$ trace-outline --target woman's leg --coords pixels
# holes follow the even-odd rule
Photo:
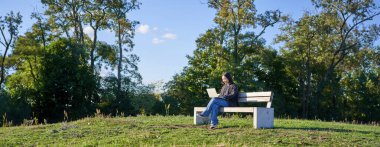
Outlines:
[[[211,124],[215,126],[218,124],[218,120],[217,118],[220,106],[221,107],[227,107],[229,106],[229,102],[223,99],[215,99],[213,102],[213,103],[211,111]]]
[[[212,98],[209,102],[207,106],[205,111],[201,113],[202,116],[207,117],[209,116],[211,111],[214,104],[215,99],[218,99],[216,98]]]

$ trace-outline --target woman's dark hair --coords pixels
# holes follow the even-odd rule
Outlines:
[[[234,82],[233,82],[231,74],[229,72],[225,72],[225,74],[224,72],[222,76],[225,76],[228,80],[230,84],[234,84]],[[224,84],[223,81],[222,83]]]

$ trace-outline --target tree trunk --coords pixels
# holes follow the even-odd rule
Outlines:
[[[94,65],[95,67],[94,62],[95,62],[94,59],[95,61],[94,52],[96,47],[97,39],[97,28],[94,29],[93,27],[94,33],[94,37],[92,47],[90,52],[91,68],[92,69],[94,74],[95,74],[95,69]]]
[[[299,87],[301,94],[302,99],[301,97],[302,111],[302,118],[306,118],[307,117],[306,112],[307,103],[306,102],[306,95],[305,80],[304,82],[303,77],[304,75],[303,74],[299,75],[299,77],[300,89]]]
[[[308,43],[308,44],[306,62],[306,85],[305,89],[306,87],[305,96],[305,107],[304,114],[305,112],[304,116],[306,116],[303,118],[307,118],[308,116],[309,106],[309,102],[311,98],[311,71],[310,67],[311,53],[311,42]],[[314,40],[312,39],[313,37],[312,38],[311,36],[310,40]],[[312,35],[314,36],[314,34]]]
[[[238,76],[239,72],[237,72],[238,70],[239,65],[240,67],[240,63],[238,51],[238,36],[240,32],[241,26],[238,24],[234,24],[234,46],[233,55],[234,61],[233,59],[234,63],[234,68],[233,66],[234,71],[233,72],[235,76]]]
[[[4,73],[5,75],[5,69],[4,64],[7,53],[7,52],[9,49],[10,45],[8,44],[7,43],[4,54],[2,58],[1,67],[1,75],[0,86],[1,89],[2,85],[2,84],[5,80]]]
[[[122,59],[122,45],[121,30],[120,22],[117,23],[119,23],[118,26],[118,39],[119,43],[118,41],[119,47],[119,56],[118,71],[118,81],[117,79],[118,92],[117,96],[119,100],[121,97],[121,75]]]
[[[306,76],[307,74],[306,81],[306,90],[305,105],[305,116],[308,117],[309,113],[308,114],[309,108],[309,104],[310,104],[309,102],[311,98],[311,92],[312,94],[311,85],[311,77],[310,62],[310,58],[308,58],[308,60],[306,64]]]
[[[313,98],[312,106],[313,110],[314,116],[319,116],[318,109],[319,111],[319,99],[323,96],[322,93],[325,87],[326,87],[326,83],[327,83],[329,79],[331,74],[332,74],[335,67],[336,66],[332,66],[335,64],[331,64],[325,74],[322,80],[318,85],[316,93]]]
[[[80,20],[79,16],[78,18],[78,22],[79,28],[80,33],[79,31],[80,35],[80,40],[82,46],[83,44],[83,47],[85,43],[84,42],[84,35],[82,23]]]

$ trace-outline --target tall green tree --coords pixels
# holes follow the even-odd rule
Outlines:
[[[62,120],[64,111],[68,113],[70,119],[76,119],[87,115],[94,111],[96,105],[91,98],[91,92],[96,86],[96,81],[87,63],[87,55],[86,50],[74,42],[64,38],[51,42],[44,50],[37,37],[38,33],[28,32],[17,41],[15,50],[10,59],[13,67],[18,70],[14,74],[10,75],[6,84],[12,99],[20,99],[25,101],[31,106],[34,116],[41,120],[45,119],[51,122]]]
[[[334,1],[326,0],[312,0],[313,4],[322,11],[321,14],[326,20],[325,30],[329,30],[325,35],[329,36],[325,39],[331,39],[331,42],[325,46],[328,57],[326,58],[327,68],[324,72],[324,77],[319,81],[316,93],[313,98],[313,110],[318,117],[319,103],[320,97],[323,97],[323,92],[327,84],[334,77],[331,77],[338,66],[346,60],[347,56],[356,52],[361,49],[372,45],[373,41],[379,36],[379,24],[367,24],[368,21],[373,20],[376,16],[380,15],[380,10],[373,0],[363,1],[339,0]],[[336,99],[332,100],[336,102]]]
[[[54,29],[59,32],[66,34],[66,37],[76,40],[79,44],[83,45],[84,48],[88,48],[90,64],[92,69],[94,70],[94,75],[98,75],[100,73],[96,73],[95,65],[98,58],[104,56],[96,54],[99,52],[104,52],[105,42],[99,42],[98,37],[98,32],[106,29],[110,29],[110,23],[112,19],[110,13],[108,13],[113,6],[110,4],[114,2],[103,0],[75,0],[71,1],[63,0],[42,0],[41,2],[49,7],[45,12],[49,19],[47,22],[50,26],[50,28]],[[93,38],[89,38],[84,33],[83,29],[87,24],[93,31]],[[41,17],[36,17],[40,21]],[[71,27],[74,30],[70,30]]]
[[[123,57],[123,51],[127,52],[132,50],[134,45],[132,39],[134,36],[135,27],[138,22],[136,21],[132,21],[127,18],[127,14],[132,11],[139,8],[140,4],[137,0],[117,0],[108,3],[109,7],[109,12],[113,20],[111,25],[117,39],[116,42],[118,45],[118,55],[117,76],[117,80],[118,78],[117,85],[118,89],[117,98],[122,100],[122,80],[123,60],[126,61],[125,67],[130,67],[137,70],[137,66],[134,63],[138,60],[138,56],[133,55],[128,58]],[[135,75],[141,77],[136,72],[132,72],[131,75]],[[124,69],[124,71],[128,71],[128,69]]]
[[[284,32],[276,40],[285,43],[281,51],[285,58],[287,63],[287,73],[297,81],[298,91],[295,96],[300,98],[302,108],[300,109],[304,118],[312,118],[317,117],[326,118],[341,117],[339,110],[342,110],[341,99],[342,92],[339,82],[340,79],[347,66],[353,66],[342,64],[352,56],[355,56],[361,49],[370,48],[379,35],[379,25],[366,23],[379,14],[379,10],[373,1],[313,1],[313,3],[319,10],[317,14],[313,14],[306,12],[303,17],[296,21],[289,21],[288,24],[281,28]]]
[[[72,119],[80,118],[94,112],[95,104],[92,102],[91,95],[96,83],[90,68],[87,63],[88,57],[85,49],[81,48],[81,46],[72,41],[65,39],[60,39],[50,44],[46,54],[42,61],[41,80],[43,84],[41,88],[43,99],[39,102],[43,105],[36,106],[39,110],[40,118],[48,118],[61,120],[63,117],[63,112],[66,111]]]
[[[110,27],[109,21],[110,19],[106,12],[109,9],[106,0],[88,0],[84,2],[85,19],[86,20],[84,22],[90,26],[94,32],[94,35],[92,39],[92,44],[90,50],[90,56],[91,68],[95,70],[95,52],[97,48],[98,43],[98,32],[104,29],[106,29]]]
[[[4,52],[2,56],[1,57],[0,86],[0,90],[2,86],[2,85],[5,80],[5,60],[7,56],[8,51],[13,47],[14,47],[14,44],[17,39],[18,35],[18,30],[21,26],[20,25],[22,22],[22,17],[19,12],[16,14],[12,11],[5,16],[4,17],[0,16],[0,33],[1,31],[0,43],[4,48],[3,52]]]
[[[267,11],[262,14],[257,14],[253,0],[240,0],[236,1],[230,0],[208,0],[209,7],[216,10],[216,14],[214,20],[217,26],[208,30],[196,40],[197,47],[193,56],[188,56],[189,64],[181,73],[173,77],[173,80],[166,85],[167,89],[166,97],[172,97],[177,100],[181,108],[180,112],[190,114],[194,106],[205,105],[208,99],[205,89],[209,87],[220,89],[221,85],[220,79],[223,72],[229,71],[233,76],[241,91],[256,90],[266,90],[270,89],[271,81],[262,82],[258,79],[268,80],[271,78],[265,78],[269,72],[276,71],[271,69],[271,62],[266,62],[265,58],[276,59],[277,56],[275,51],[265,47],[265,40],[261,37],[267,28],[272,26],[283,18],[279,11]]]
[[[49,21],[52,25],[52,27],[57,29],[60,33],[64,33],[65,34],[67,38],[74,39],[78,43],[84,45],[85,41],[84,28],[83,30],[84,20],[84,4],[83,0],[41,0],[41,3],[47,6],[49,8],[45,11],[45,15],[48,15],[50,20]],[[73,28],[73,35],[70,34],[72,34],[70,29]]]
[[[339,82],[342,87],[343,95],[341,99],[341,106],[342,112],[339,114],[344,118],[351,120],[361,121],[368,122],[376,122],[380,120],[378,113],[380,113],[380,91],[378,87],[380,86],[380,63],[380,57],[379,47],[373,48],[365,48],[359,51],[355,56],[351,56],[348,58],[348,62],[342,63],[347,65],[344,72],[342,74],[340,82]]]
[[[136,1],[76,0],[40,0],[47,8],[43,14],[36,12],[32,12],[32,18],[36,20],[31,30],[24,34],[16,41],[18,22],[13,22],[13,33],[10,40],[1,43],[8,46],[7,51],[14,47],[14,51],[6,58],[2,58],[6,62],[1,62],[5,68],[12,68],[14,72],[6,77],[5,87],[1,94],[1,105],[11,104],[10,106],[28,106],[23,109],[26,115],[21,115],[19,110],[6,108],[1,109],[1,113],[5,112],[18,115],[18,121],[31,115],[41,120],[46,119],[50,122],[63,120],[63,112],[66,111],[70,119],[76,119],[93,114],[95,108],[102,108],[113,114],[118,111],[128,115],[140,112],[130,105],[131,101],[140,103],[146,99],[150,101],[144,109],[154,114],[152,106],[161,104],[151,99],[155,94],[150,94],[150,90],[139,90],[138,88],[150,89],[141,85],[141,76],[138,72],[137,64],[139,57],[130,53],[133,48],[132,40],[137,22],[127,19],[127,13],[138,8],[140,4]],[[97,32],[107,29],[115,32],[117,45],[111,45],[98,39]],[[116,66],[118,70],[118,78],[111,74],[107,76],[99,76],[102,68],[114,70]],[[87,24],[94,30],[94,38],[91,38],[82,31]],[[3,38],[8,34],[3,32],[7,28],[6,21],[2,21],[1,33]],[[7,21],[14,20],[7,17]],[[140,100],[139,97],[146,97]]]
[[[285,44],[282,48],[281,51],[285,59],[286,67],[287,74],[299,85],[298,91],[294,95],[300,98],[302,109],[300,113],[303,118],[307,118],[309,114],[311,104],[311,97],[313,92],[316,87],[317,81],[317,76],[322,74],[318,68],[324,66],[324,56],[325,58],[324,51],[318,47],[327,38],[319,37],[324,35],[320,34],[328,30],[325,29],[324,18],[317,15],[315,17],[308,12],[307,11],[301,19],[297,21],[289,20],[285,26],[280,28],[284,33],[276,38],[276,42],[285,42]]]
[[[261,36],[267,28],[272,26],[279,21],[280,21],[281,17],[279,10],[273,11],[267,11],[262,14],[258,14],[254,4],[254,0],[209,0],[209,6],[217,11],[214,20],[217,25],[219,40],[218,44],[221,48],[220,51],[225,53],[224,54],[228,60],[227,62],[232,63],[230,67],[233,75],[240,76],[241,70],[245,60],[251,54],[263,46],[263,41]],[[258,30],[260,26],[261,30]]]
[[[43,83],[41,81],[41,61],[45,53],[45,45],[43,40],[40,36],[41,34],[40,25],[32,25],[32,31],[20,36],[15,43],[15,46],[12,52],[9,56],[6,61],[6,66],[14,70],[14,73],[6,77],[8,78],[7,82],[5,84],[7,88],[6,92],[9,96],[7,101],[9,102],[9,108],[7,112],[12,119],[16,123],[20,123],[24,119],[29,119],[32,117],[37,117],[37,115],[32,115],[35,109],[36,103],[40,100],[42,96],[41,91],[41,87]],[[17,109],[13,109],[12,107],[17,107]],[[15,116],[11,115],[13,114],[18,114]]]

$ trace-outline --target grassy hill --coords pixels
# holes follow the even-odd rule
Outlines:
[[[73,122],[31,126],[24,126],[0,128],[0,146],[36,146],[40,145],[59,146],[111,146],[120,145],[143,146],[178,146],[182,145],[199,146],[252,146],[267,145],[276,146],[291,145],[354,146],[380,146],[380,126],[359,125],[331,122],[314,121],[290,119],[275,119],[275,129],[270,129],[256,130],[252,128],[252,118],[221,118],[219,128],[215,130],[209,130],[206,125],[197,126],[193,125],[193,118],[189,116],[139,116],[137,117],[121,117],[109,118],[99,117],[87,118]]]

